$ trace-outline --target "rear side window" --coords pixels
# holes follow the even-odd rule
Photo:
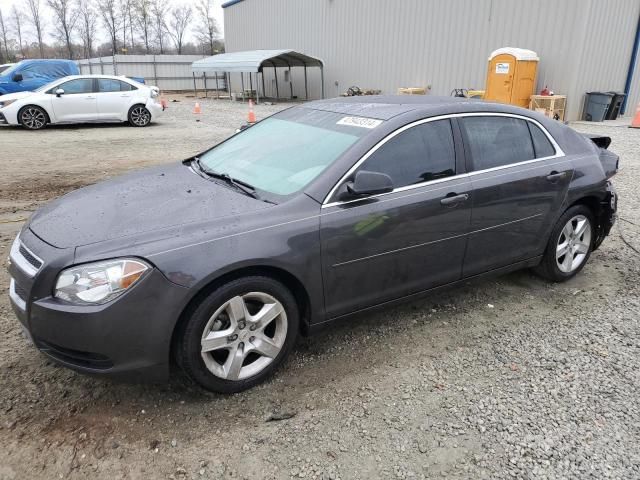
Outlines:
[[[383,145],[366,160],[360,169],[384,173],[390,176],[393,182],[394,188],[398,188],[440,178],[444,178],[455,174],[455,152],[450,120],[439,120],[415,126],[397,135]]]
[[[530,122],[527,122],[530,130],[534,148],[535,152],[535,157],[540,158],[552,156],[556,153],[555,149],[546,135],[542,131],[539,127],[534,124]]]
[[[93,79],[76,79],[63,83],[56,88],[60,88],[64,90],[65,94],[77,94],[92,93],[93,89]]]
[[[119,80],[111,79],[98,79],[98,86],[99,92],[104,93],[125,91],[129,91],[133,89],[131,85],[125,82]]]
[[[476,116],[462,118],[460,123],[469,148],[473,164],[474,170],[482,170],[534,159],[535,158],[533,144],[526,121],[517,118],[497,116]]]

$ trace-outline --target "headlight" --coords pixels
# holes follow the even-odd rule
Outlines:
[[[138,281],[150,267],[141,261],[132,259],[119,259],[82,265],[64,270],[59,275],[56,284],[54,296],[69,302],[79,304],[104,304],[119,296]]]
[[[10,99],[12,100],[8,100],[0,101],[0,109],[6,107],[11,104],[15,102],[17,100],[15,99]]]

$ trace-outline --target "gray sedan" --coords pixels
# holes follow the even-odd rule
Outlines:
[[[612,228],[617,198],[610,179],[618,170],[618,157],[608,150],[608,137],[586,138],[564,125],[524,109],[461,99],[429,97],[367,97],[318,101],[287,109],[235,135],[202,154],[179,163],[143,170],[75,191],[37,210],[17,237],[10,252],[10,300],[25,332],[39,350],[58,363],[82,372],[143,380],[166,378],[173,360],[204,389],[227,393],[240,391],[263,381],[286,358],[297,338],[359,312],[413,298],[481,276],[531,268],[550,281],[566,281],[578,273]]]

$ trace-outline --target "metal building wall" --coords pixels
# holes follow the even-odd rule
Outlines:
[[[243,50],[289,48],[323,59],[325,63],[325,87],[327,96],[335,96],[353,85],[394,93],[402,86],[432,86],[431,94],[448,95],[453,88],[484,88],[488,55],[496,48],[513,46],[535,50],[541,58],[538,74],[538,91],[548,84],[556,93],[568,95],[568,119],[576,119],[580,115],[585,92],[592,90],[623,90],[630,58],[640,7],[639,0],[392,0],[243,0],[224,9],[226,50],[230,52]],[[310,89],[316,99],[319,95],[318,75],[310,74]],[[295,94],[303,97],[303,83],[296,72],[293,76]],[[629,101],[630,106],[638,102],[640,77],[636,77],[634,92]],[[265,74],[267,94],[271,86],[273,73]],[[278,76],[282,92],[285,78]]]
[[[194,61],[205,58],[201,55],[116,55],[115,60],[118,75],[144,77],[147,84],[157,86],[162,90],[190,90],[194,88],[192,65]],[[78,64],[82,74],[114,74],[113,57],[110,56],[79,60]],[[208,74],[207,85],[208,89],[215,89],[215,74]],[[198,89],[204,88],[204,77],[198,76],[196,83]],[[220,74],[219,85],[222,90],[226,87],[222,73]]]

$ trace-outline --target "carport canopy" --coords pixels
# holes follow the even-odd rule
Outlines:
[[[305,67],[305,91],[307,87],[306,72],[307,67],[319,67],[322,78],[322,97],[324,98],[323,60],[293,50],[285,49],[283,50],[258,50],[244,51],[220,54],[209,57],[193,62],[192,69],[194,73],[218,72],[231,73],[256,73],[256,79],[259,72],[263,72],[263,67],[271,67],[275,69],[279,67],[289,68],[294,67]]]

